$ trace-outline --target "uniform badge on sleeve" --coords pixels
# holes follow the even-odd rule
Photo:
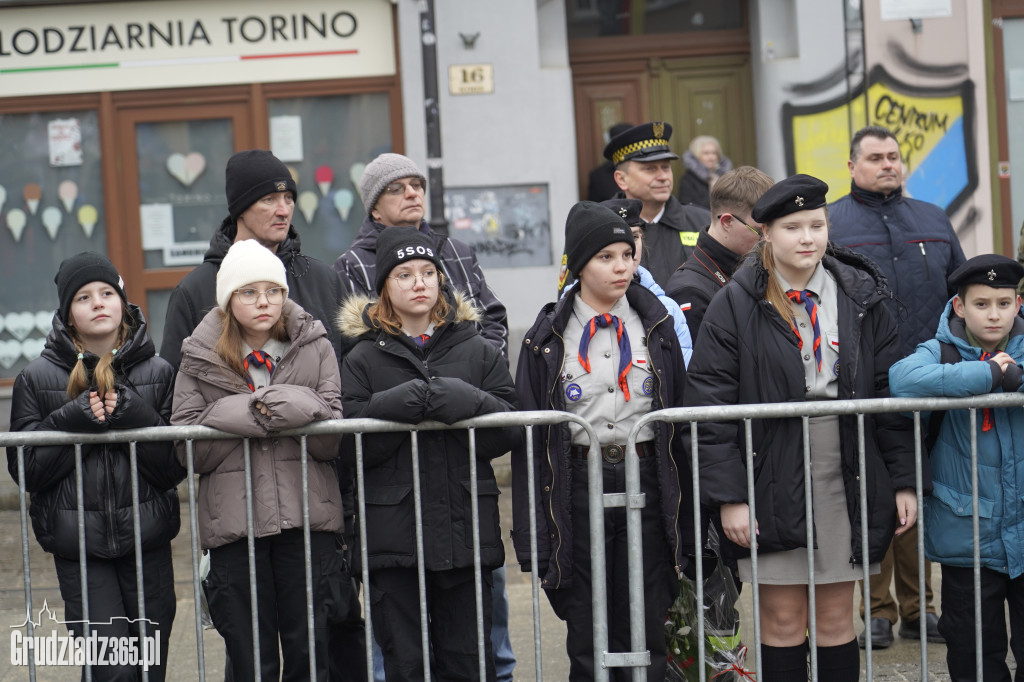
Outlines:
[[[565,394],[568,400],[575,402],[579,400],[582,396],[582,391],[580,386],[575,383],[571,383],[566,387]]]

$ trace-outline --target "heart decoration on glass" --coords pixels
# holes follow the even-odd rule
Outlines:
[[[4,321],[7,330],[20,341],[25,340],[35,327],[35,315],[31,312],[10,312],[5,315]]]
[[[167,158],[166,166],[170,174],[186,187],[190,187],[206,168],[206,159],[200,152],[192,152],[186,155],[179,153],[172,154]]]

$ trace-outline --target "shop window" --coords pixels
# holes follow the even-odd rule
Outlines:
[[[390,106],[387,92],[350,95],[272,99],[268,101],[271,147],[275,154],[285,162],[297,177],[298,198],[293,223],[301,238],[303,252],[330,264],[349,247],[357,235],[366,214],[359,196],[358,183],[365,165],[381,153],[392,151]]]
[[[571,40],[583,38],[711,31],[744,28],[745,13],[742,0],[565,0],[568,34]]]
[[[233,126],[230,118],[135,123],[141,232],[145,269],[188,266],[201,263],[213,234],[227,215],[224,191],[224,170],[227,160],[233,152]]]
[[[0,379],[12,379],[42,350],[58,301],[53,279],[62,259],[85,250],[106,254],[107,246],[97,111],[86,110],[17,114],[0,114],[0,228],[0,271],[2,275],[2,293],[0,297]]]

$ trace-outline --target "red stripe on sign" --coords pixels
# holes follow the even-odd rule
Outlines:
[[[255,55],[247,55],[240,58],[242,60],[267,59],[297,57],[310,57],[340,55],[351,55],[358,54],[358,50],[339,50],[337,51],[309,52],[299,53],[286,53]]]

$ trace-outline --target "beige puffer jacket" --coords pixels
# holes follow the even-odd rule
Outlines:
[[[338,362],[323,325],[289,299],[283,311],[290,344],[274,370],[270,385],[251,392],[242,377],[225,367],[214,350],[222,325],[220,309],[211,310],[182,346],[182,360],[174,389],[172,425],[202,425],[250,437],[255,537],[264,537],[303,526],[300,439],[275,437],[276,432],[342,416]],[[194,441],[194,468],[199,475],[198,520],[201,543],[204,549],[221,546],[246,537],[245,471],[242,440]],[[310,529],[314,531],[342,532],[343,526],[342,502],[335,468],[331,461],[337,456],[340,436],[307,437]],[[177,458],[186,465],[185,442],[177,443]],[[270,416],[264,416],[253,405],[260,401],[270,409]]]

